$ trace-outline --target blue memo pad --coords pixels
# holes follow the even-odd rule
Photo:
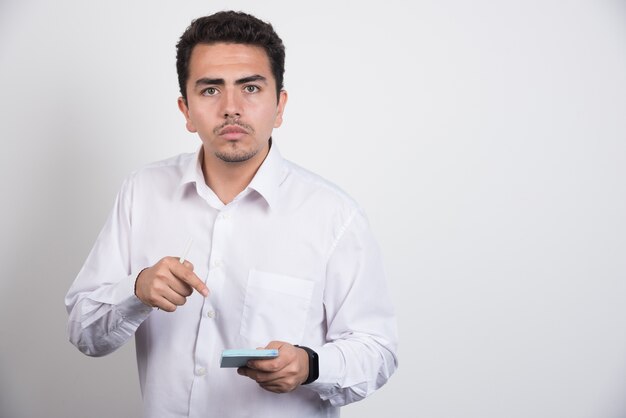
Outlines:
[[[241,367],[246,365],[249,360],[262,359],[270,359],[278,357],[278,349],[227,349],[222,352],[220,367],[224,368],[231,367]]]

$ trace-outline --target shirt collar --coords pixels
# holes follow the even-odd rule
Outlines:
[[[274,207],[277,203],[279,192],[279,188],[286,176],[286,167],[283,159],[274,140],[270,140],[270,149],[268,154],[250,183],[247,188],[254,190],[265,199],[270,207]]]
[[[180,185],[183,186],[190,183],[204,184],[204,178],[201,166],[202,154],[201,155],[203,148],[201,144],[198,150],[197,150],[184,168],[182,174]]]
[[[286,167],[282,156],[279,151],[275,141],[271,140],[268,154],[249,184],[247,188],[256,191],[259,195],[263,197],[270,207],[274,207],[277,203],[279,188],[286,176]],[[180,183],[181,186],[194,182],[199,193],[202,186],[208,187],[205,182],[201,165],[203,149],[201,145],[183,171]]]

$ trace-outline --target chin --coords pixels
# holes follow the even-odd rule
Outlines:
[[[215,152],[215,156],[219,159],[225,162],[234,163],[238,163],[247,161],[251,159],[257,155],[258,151],[251,151],[243,150],[241,151],[235,151],[221,152],[219,151]]]

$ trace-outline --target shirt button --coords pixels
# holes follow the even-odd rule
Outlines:
[[[208,318],[214,318],[215,316],[215,312],[213,311],[208,311],[206,315],[207,315]]]
[[[204,376],[206,373],[206,369],[201,367],[196,370],[196,375],[199,376]]]
[[[216,268],[217,268],[221,267],[222,263],[222,261],[218,259],[212,262],[212,266]]]

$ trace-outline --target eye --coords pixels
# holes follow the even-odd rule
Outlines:
[[[202,95],[205,96],[213,96],[217,94],[218,92],[219,91],[215,88],[213,87],[208,87],[202,91]]]
[[[254,93],[260,91],[260,89],[258,86],[254,85],[248,85],[244,87],[244,91],[248,93]]]

